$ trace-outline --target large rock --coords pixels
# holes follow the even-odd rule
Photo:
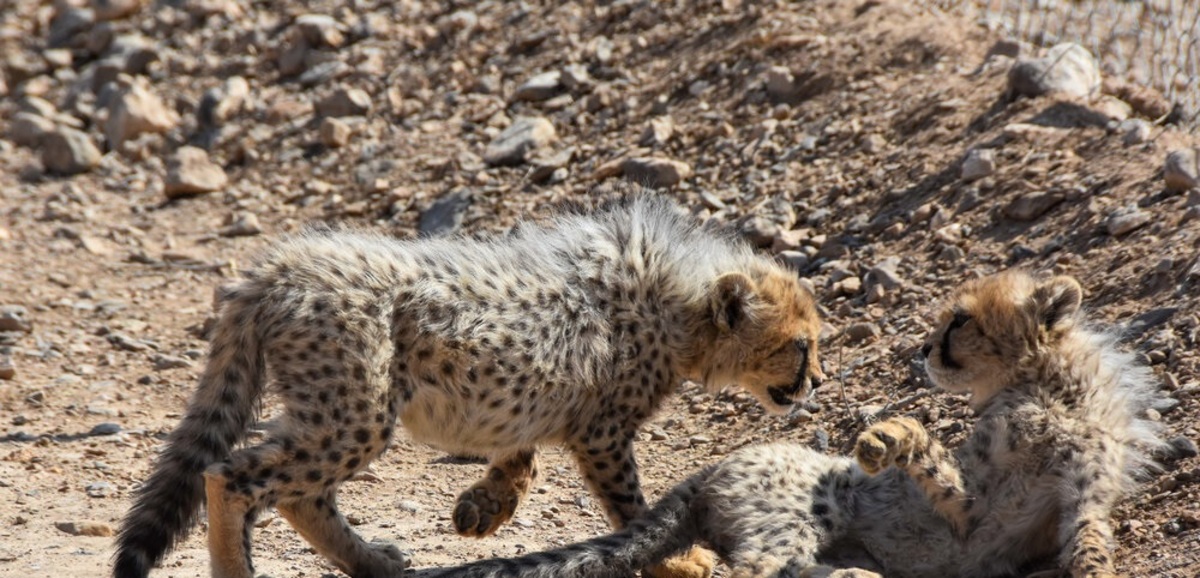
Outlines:
[[[126,85],[111,107],[105,133],[110,148],[117,149],[126,141],[144,133],[160,133],[168,131],[176,125],[178,118],[174,111],[166,107],[158,96],[139,83],[131,83]]]
[[[514,165],[523,163],[531,152],[548,144],[556,138],[556,130],[550,121],[541,117],[518,117],[488,145],[484,153],[483,158],[486,163],[493,166],[506,165]]]
[[[1088,97],[1098,92],[1102,81],[1101,73],[1097,62],[1086,48],[1074,43],[1063,43],[1052,47],[1043,58],[1018,61],[1010,70],[1008,75],[1009,89],[1015,94],[1027,96],[1040,96],[1045,94],[1056,93],[1079,97]]]
[[[81,173],[90,170],[98,165],[102,156],[100,151],[92,142],[89,136],[81,131],[66,127],[60,127],[55,130],[42,136],[40,140],[42,163],[47,170],[54,173],[69,175]]]
[[[1167,189],[1174,192],[1183,192],[1200,187],[1200,150],[1193,148],[1174,150],[1168,154],[1164,166],[1164,180]]]
[[[226,187],[227,177],[223,169],[209,159],[207,153],[202,149],[185,145],[178,150],[168,163],[166,178],[164,184],[167,197],[172,198],[216,191]]]

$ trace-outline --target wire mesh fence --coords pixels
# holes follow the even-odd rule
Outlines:
[[[1100,61],[1106,73],[1156,89],[1177,106],[1173,113],[1180,125],[1194,131],[1200,127],[1200,0],[923,0],[944,11],[954,13],[973,19],[1018,39],[1042,46],[1069,41],[1088,47]]]

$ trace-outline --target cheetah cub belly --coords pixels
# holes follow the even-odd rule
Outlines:
[[[1019,271],[968,282],[957,292],[923,349],[928,374],[941,389],[970,393],[978,420],[970,437],[954,451],[945,448],[914,419],[899,416],[873,425],[857,438],[855,459],[826,456],[792,443],[744,448],[673,489],[649,514],[618,533],[550,552],[430,572],[427,577],[596,577],[621,575],[698,543],[707,543],[731,566],[733,577],[887,577],[918,578],[1006,576],[1029,564],[1054,559],[1074,578],[1115,577],[1110,512],[1115,502],[1134,488],[1136,476],[1153,465],[1150,455],[1162,445],[1155,425],[1143,417],[1156,391],[1149,371],[1117,348],[1114,334],[1091,330],[1080,314],[1082,291],[1075,279],[1034,277]]]
[[[459,496],[451,518],[459,534],[486,537],[511,517],[536,476],[536,448],[547,443],[565,446],[574,454],[587,484],[617,528],[646,512],[633,453],[634,434],[683,380],[745,387],[771,411],[784,412],[822,377],[816,344],[820,325],[813,298],[793,272],[754,252],[727,234],[701,226],[668,201],[657,197],[635,196],[592,214],[563,214],[544,225],[524,224],[505,237],[402,240],[359,234],[312,232],[279,243],[241,283],[225,291],[207,365],[184,417],[140,490],[119,534],[114,577],[143,578],[188,531],[202,502],[207,504],[209,547],[213,577],[251,578],[249,543],[255,515],[273,505],[319,553],[352,577],[402,576],[406,564],[396,547],[365,543],[347,524],[337,508],[337,489],[386,450],[398,420],[415,439],[452,451],[484,452],[493,457],[487,475]],[[279,394],[285,411],[264,442],[237,449],[267,389]],[[701,549],[659,568],[659,575],[702,577],[711,571],[712,559]]]

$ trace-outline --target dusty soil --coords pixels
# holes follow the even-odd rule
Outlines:
[[[660,188],[702,216],[736,224],[766,251],[783,251],[813,283],[828,314],[826,361],[835,376],[801,413],[770,417],[737,391],[712,396],[686,386],[643,435],[638,450],[647,492],[655,497],[691,470],[745,444],[788,438],[840,453],[866,422],[894,413],[915,415],[951,444],[971,422],[961,398],[930,391],[913,358],[937,299],[964,279],[1015,266],[1073,274],[1083,281],[1094,316],[1123,328],[1128,346],[1142,351],[1169,394],[1161,415],[1167,437],[1196,442],[1200,403],[1197,290],[1200,198],[1166,191],[1161,170],[1167,151],[1196,144],[1193,135],[1154,125],[1148,141],[1127,146],[1111,119],[1113,102],[1003,98],[1010,58],[986,55],[997,39],[978,26],[898,1],[530,3],[165,0],[104,23],[74,2],[0,1],[0,305],[23,305],[29,325],[0,334],[0,375],[10,363],[16,374],[0,382],[0,576],[71,576],[104,574],[112,553],[111,538],[69,534],[64,523],[95,522],[101,535],[116,526],[166,432],[176,423],[204,361],[203,323],[211,316],[212,291],[273,238],[318,220],[415,236],[424,210],[447,194],[469,199],[460,227],[467,231],[498,230],[563,200],[593,202],[619,177],[621,160],[640,156],[686,162],[681,182]],[[454,496],[484,471],[482,462],[448,456],[400,438],[365,478],[345,485],[341,501],[364,537],[402,542],[419,567],[516,554],[601,534],[607,527],[565,455],[549,448],[537,488],[514,522],[486,540],[455,537],[448,518]],[[1120,569],[1129,576],[1200,576],[1200,459],[1172,460],[1117,510]],[[113,147],[105,140],[116,77],[106,37],[139,34],[149,47],[115,66],[143,77],[148,91],[162,100],[168,124]],[[97,166],[74,176],[54,175],[43,162],[44,138],[17,144],[17,113],[33,111],[55,124],[77,126],[105,153]],[[256,570],[279,578],[337,573],[272,512],[255,535]],[[481,161],[489,142],[517,116],[542,116],[555,126],[558,138],[515,167],[492,167]],[[186,143],[204,148],[229,179],[217,192],[167,200],[167,161]],[[343,142],[325,137],[313,106],[341,87],[367,94],[370,111],[340,118],[351,135]],[[207,576],[203,525],[167,561],[157,576]],[[514,98],[528,78],[574,64],[582,67],[531,101]],[[962,161],[972,147],[994,150],[995,170],[975,181],[961,178]],[[243,101],[216,108],[203,95],[237,75],[250,88]],[[295,19],[305,13],[328,14],[334,21],[305,40]],[[856,283],[880,263],[892,263],[897,286]],[[242,237],[226,227],[249,214],[259,222]]]

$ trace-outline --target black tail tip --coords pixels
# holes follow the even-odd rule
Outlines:
[[[137,554],[126,551],[120,551],[117,555],[112,574],[112,578],[147,578],[150,570],[150,565],[146,563],[144,557]]]

